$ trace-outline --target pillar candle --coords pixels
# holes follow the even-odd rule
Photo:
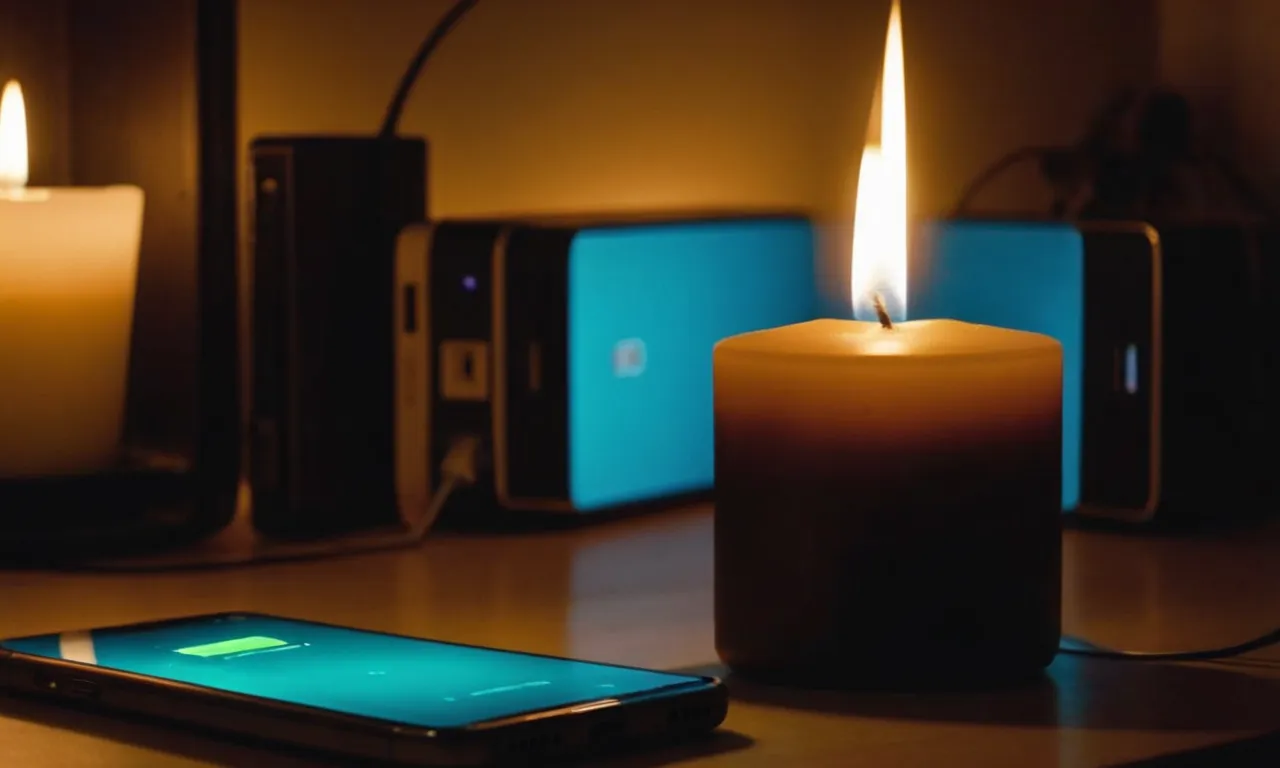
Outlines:
[[[721,658],[736,670],[789,682],[909,687],[1034,674],[1053,659],[1059,638],[1060,552],[1060,464],[1062,355],[1059,343],[1045,336],[943,319],[893,324],[820,319],[722,340],[714,352],[715,455],[717,504],[715,525],[716,641]]]
[[[117,461],[120,451],[143,204],[143,192],[135,186],[52,188],[26,188],[25,126],[15,127],[15,120],[22,117],[21,91],[9,84],[0,111],[0,478],[59,475],[103,471]]]
[[[851,301],[857,320],[819,320],[722,340],[714,352],[715,466],[715,640],[721,659],[738,672],[790,683],[830,686],[915,688],[992,683],[1040,674],[1058,649],[1061,573],[1060,484],[1062,357],[1060,344],[1046,336],[945,320],[901,322],[907,305],[908,179],[904,50],[901,6],[892,2],[877,108],[873,110],[858,180],[851,267]]]

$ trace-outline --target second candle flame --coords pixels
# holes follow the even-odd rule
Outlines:
[[[0,191],[11,190],[19,190],[27,184],[28,179],[27,134],[24,99],[21,87],[16,80],[10,80],[5,85],[0,100]]]

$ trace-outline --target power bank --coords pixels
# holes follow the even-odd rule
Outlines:
[[[413,416],[397,443],[408,447],[401,457],[430,455],[433,467],[451,440],[465,434],[484,434],[490,443],[492,502],[506,510],[587,513],[707,492],[713,487],[712,348],[717,341],[731,335],[816,318],[820,305],[815,276],[815,234],[806,218],[780,214],[642,215],[555,220],[457,221],[413,226],[400,235],[398,293],[427,296],[416,330],[400,329],[399,403],[407,403],[408,388],[423,387],[429,414]]]
[[[395,427],[397,497],[403,516],[422,512],[440,483],[436,472],[449,449],[459,438],[474,437],[492,443],[492,318],[494,250],[507,228],[502,222],[444,222],[411,224],[403,229],[398,238],[395,273],[396,316]],[[450,508],[471,507],[470,502],[492,503],[492,485],[486,462],[480,468],[484,482],[452,493]]]

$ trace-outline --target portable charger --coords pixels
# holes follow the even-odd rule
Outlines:
[[[404,326],[397,330],[398,444],[402,497],[424,500],[433,481],[427,476],[458,438],[484,436],[490,460],[473,492],[489,491],[484,501],[513,512],[590,513],[703,494],[713,488],[712,348],[718,340],[739,333],[813,319],[821,310],[815,274],[815,233],[808,219],[787,213],[608,214],[578,218],[438,222],[411,226],[401,235],[397,261],[397,295],[423,309],[403,313]]]

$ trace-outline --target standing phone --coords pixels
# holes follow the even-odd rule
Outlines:
[[[1052,222],[960,220],[936,222],[924,230],[918,259],[909,272],[909,319],[946,318],[1044,334],[1060,342],[1063,354],[1063,386],[1062,509],[1075,510],[1081,503],[1082,484],[1085,357],[1085,287],[1086,257],[1082,233],[1072,224]]]
[[[493,389],[494,485],[498,501],[504,508],[586,514],[708,493],[714,486],[712,352],[717,341],[736,334],[815,319],[821,304],[815,281],[815,229],[807,218],[786,214],[703,214],[514,223],[494,251]]]
[[[1145,222],[1066,222],[961,220],[937,222],[926,229],[909,291],[911,318],[943,317],[1045,334],[1058,340],[1063,346],[1063,509],[1137,522],[1151,519],[1160,501],[1161,328],[1160,239]]]
[[[105,710],[140,714],[354,757],[420,765],[478,765],[515,760],[539,760],[615,749],[622,746],[710,731],[721,723],[727,711],[727,690],[715,679],[418,639],[253,613],[227,613],[0,641],[0,688]]]

